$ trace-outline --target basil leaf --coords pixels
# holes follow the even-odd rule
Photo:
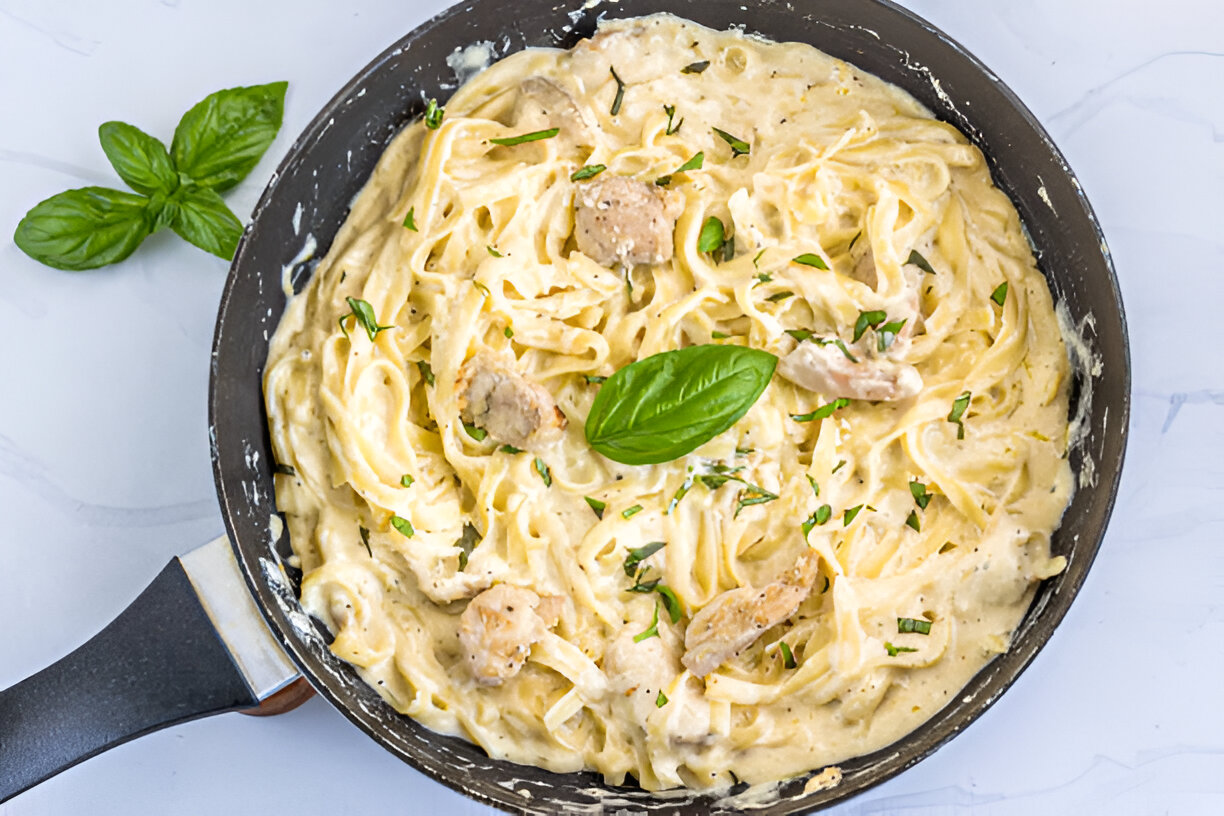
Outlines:
[[[857,342],[865,332],[867,328],[874,328],[884,322],[887,318],[886,312],[880,310],[870,310],[872,311],[861,312],[855,324],[852,342]]]
[[[242,224],[224,202],[215,190],[190,184],[180,188],[173,198],[178,207],[170,226],[181,237],[201,249],[228,261],[232,260],[243,231]]]
[[[411,206],[402,224],[402,226],[411,231],[419,232],[414,220],[414,207]]]
[[[932,497],[931,493],[927,492],[925,484],[916,480],[909,481],[909,485],[911,493],[918,507],[925,510]]]
[[[524,450],[508,444],[504,444],[497,449],[501,452],[513,455],[516,455],[524,452]]]
[[[709,67],[710,63],[708,60],[703,60],[692,63],[684,67],[680,72],[684,74],[700,74]]]
[[[250,173],[274,139],[282,123],[286,81],[262,85],[227,89],[211,94],[184,114],[175,131],[170,152],[177,170],[199,185],[221,192],[233,187]]]
[[[625,84],[618,75],[614,67],[610,66],[610,72],[617,84],[617,91],[612,105],[609,113],[614,116],[619,114],[624,98]]]
[[[919,518],[915,510],[911,510],[906,519],[906,525],[910,527],[917,532],[921,532],[921,527]]]
[[[594,400],[585,425],[586,438],[595,450],[622,464],[655,464],[681,457],[729,428],[749,410],[769,383],[778,359],[768,352],[730,345],[700,345],[656,354],[622,368],[609,378]]]
[[[935,271],[926,259],[916,250],[912,250],[905,263],[916,265],[925,272],[931,274],[936,274]]]
[[[848,527],[854,520],[863,508],[865,505],[859,504],[844,511],[843,520],[843,526]]]
[[[512,146],[524,143],[547,139],[555,137],[559,132],[560,128],[551,128],[544,130],[536,131],[518,136],[490,139],[489,141],[494,144],[504,146]]]
[[[721,138],[731,146],[733,158],[740,155],[747,155],[750,151],[750,145],[746,142],[714,126],[712,130]]]
[[[101,145],[108,159],[120,178],[134,190],[146,196],[158,192],[169,195],[179,186],[179,177],[164,143],[134,126],[120,121],[105,122],[99,127],[98,134]]]
[[[830,505],[824,504],[817,509],[807,520],[802,523],[801,529],[805,539],[814,527],[819,525],[823,525],[830,520],[832,513],[832,509]]]
[[[657,694],[656,701],[656,707],[661,708],[670,701],[661,689]]]
[[[990,296],[991,300],[1001,307],[1005,304],[1008,290],[1008,282],[1004,281],[994,290]]]
[[[665,585],[659,584],[655,586],[655,591],[659,594],[663,604],[670,617],[672,623],[678,623],[682,615],[682,610],[678,599],[673,590]]]
[[[588,496],[584,496],[584,499],[595,513],[598,519],[602,519],[606,506],[606,502]]]
[[[435,130],[439,128],[442,122],[444,115],[444,108],[439,106],[436,99],[431,98],[426,109],[423,119],[425,124],[428,129]]]
[[[606,165],[599,164],[587,165],[574,172],[570,177],[571,181],[578,181],[591,178],[601,173],[606,169]]]
[[[153,230],[154,216],[149,211],[150,199],[134,194],[101,187],[86,187],[57,194],[35,205],[19,223],[14,234],[14,243],[34,260],[61,270],[76,271],[91,269],[118,262],[128,257]]]
[[[393,514],[390,522],[393,527],[404,536],[408,538],[413,537],[415,532],[412,524],[408,520]]]
[[[801,342],[811,337],[814,333],[809,330],[785,330],[784,333],[790,336],[797,341]]]
[[[851,401],[847,398],[836,398],[834,401],[824,405],[806,414],[794,415],[790,415],[792,419],[798,422],[807,422],[819,419],[824,419],[830,417],[836,411],[849,405]]]
[[[823,270],[829,270],[829,267],[821,256],[813,253],[804,253],[792,259],[793,262],[814,267]]]
[[[725,228],[720,219],[714,216],[709,216],[704,223],[699,235],[697,251],[705,253],[713,253],[721,249],[725,241]]]

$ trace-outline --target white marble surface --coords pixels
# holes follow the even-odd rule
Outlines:
[[[1096,565],[1066,621],[1021,681],[967,732],[912,770],[838,808],[837,815],[1212,814],[1224,812],[1224,717],[1218,700],[1224,659],[1224,366],[1218,353],[1218,311],[1224,291],[1224,14],[1217,0],[1040,0],[905,0],[907,5],[965,44],[1013,88],[1051,131],[1096,207],[1114,254],[1129,317],[1135,384],[1130,448],[1117,508]],[[342,83],[393,39],[442,8],[446,0],[216,0],[0,1],[0,499],[0,688],[12,684],[80,644],[128,604],[168,559],[222,532],[209,465],[205,413],[210,339],[226,265],[162,233],[121,266],[90,273],[63,273],[39,266],[15,249],[10,234],[24,211],[46,195],[84,184],[118,185],[96,141],[95,126],[108,119],[126,119],[167,140],[181,111],[215,88],[285,79],[291,82],[282,134],[255,173],[227,198],[243,218],[294,136]],[[100,756],[5,804],[2,814],[487,813],[403,765],[317,698],[289,715],[264,720],[230,714],[165,730]]]

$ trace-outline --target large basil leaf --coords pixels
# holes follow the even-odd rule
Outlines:
[[[133,189],[148,196],[158,192],[166,194],[173,192],[179,184],[178,174],[163,143],[134,126],[123,122],[111,121],[100,126],[98,132],[100,143],[110,162],[120,177]]]
[[[227,89],[211,94],[188,111],[179,122],[172,141],[171,154],[178,170],[199,185],[221,192],[234,186],[252,170],[274,139],[282,121],[286,81],[271,84]]]
[[[129,256],[152,231],[153,217],[149,211],[149,200],[142,196],[101,187],[88,187],[63,192],[41,202],[29,211],[18,225],[14,235],[15,244],[29,256],[42,263],[62,270],[77,271],[95,268],[120,261]]]
[[[730,427],[744,415],[768,385],[778,360],[768,352],[735,346],[701,345],[654,355],[621,368],[605,382],[594,401],[584,428],[588,441],[595,450],[616,461],[629,465],[657,464],[683,456]]]
[[[175,198],[178,207],[170,227],[180,236],[194,245],[227,261],[232,259],[242,232],[242,224],[214,190],[190,185],[181,189]]]

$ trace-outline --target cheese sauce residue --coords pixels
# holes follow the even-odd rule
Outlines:
[[[804,44],[775,44],[658,15],[609,23],[573,49],[517,52],[474,76],[446,104],[440,127],[414,122],[390,145],[308,287],[291,301],[272,342],[264,386],[272,441],[280,464],[275,491],[303,571],[301,604],[336,636],[330,647],[398,710],[443,733],[464,735],[495,756],[562,772],[593,768],[614,784],[632,775],[645,789],[760,783],[804,773],[888,745],[930,717],[1007,645],[1039,582],[1064,568],[1048,544],[1070,495],[1067,356],[1051,302],[1012,205],[992,183],[981,153],[904,92]],[[689,455],[660,465],[629,466],[610,461],[590,448],[582,428],[603,377],[658,352],[709,343],[753,347],[779,356],[778,372],[744,418]],[[528,134],[541,138],[507,146],[491,141]]]

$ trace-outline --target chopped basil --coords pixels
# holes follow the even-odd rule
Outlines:
[[[931,621],[916,619],[905,617],[899,617],[897,620],[898,633],[915,633],[925,635],[929,635],[931,630]]]
[[[290,476],[296,476],[296,471],[292,466],[285,464],[277,463],[274,467],[274,472],[278,474]]]
[[[619,114],[623,101],[625,88],[625,84],[618,75],[614,67],[610,67],[610,72],[617,84],[617,89],[615,97],[610,110],[611,115],[615,116]]]
[[[746,142],[716,127],[711,129],[730,146],[732,150],[732,158],[736,157],[740,155],[747,155],[750,151],[750,145]]]
[[[588,496],[584,496],[585,501],[595,513],[598,519],[602,519],[606,506],[606,502]]]
[[[431,365],[426,361],[421,360],[416,362],[419,371],[421,376],[426,383],[431,386],[435,385],[435,377],[432,371]]]
[[[699,151],[692,157],[673,172],[680,173],[698,169],[702,169],[704,161],[704,151]]]
[[[830,402],[811,412],[799,415],[791,414],[791,418],[798,422],[807,422],[819,419],[824,419],[830,417],[836,411],[849,405],[851,401],[847,398],[836,398],[834,401]]]
[[[815,496],[819,497],[820,491],[819,486],[817,482],[810,474],[806,474],[806,477],[810,485],[813,490]]]
[[[889,642],[885,641],[884,645],[888,655],[894,657],[901,653],[918,651],[915,647],[901,647],[895,646]]]
[[[1008,289],[1008,282],[1004,281],[994,290],[990,296],[991,300],[1001,307],[1003,306],[1006,300]]]
[[[476,280],[472,280],[473,286],[486,298],[490,296],[490,291],[487,286],[483,283]]]
[[[724,332],[718,331],[711,332],[711,339],[727,339],[731,336]]]
[[[349,314],[342,316],[339,320],[340,327],[346,338],[349,337],[347,328],[345,324],[350,317],[355,319],[360,326],[364,328],[371,342],[373,342],[379,332],[393,328],[392,326],[383,326],[378,324],[373,308],[367,301],[346,296],[346,301],[351,310]]]
[[[792,650],[784,640],[779,643],[779,649],[782,655],[784,668],[789,669],[795,669],[797,666]]]
[[[472,524],[466,523],[460,538],[456,540],[455,546],[460,549],[458,569],[461,571],[466,568],[470,554],[475,548],[481,539],[479,532]]]
[[[648,568],[635,576],[635,584],[627,589],[628,592],[643,594],[647,594],[654,591],[661,581],[661,577],[656,578],[649,580],[641,580],[649,570]]]
[[[494,144],[504,146],[513,146],[525,143],[552,138],[556,136],[559,132],[560,128],[550,128],[517,136],[491,139],[489,141]]]
[[[680,487],[669,503],[668,507],[665,511],[665,515],[672,513],[679,503],[690,490],[692,486],[694,477],[690,473],[685,479]]]
[[[862,235],[862,231],[858,231],[855,235],[851,240],[847,248],[847,252],[851,251],[856,243]]]
[[[684,67],[681,71],[684,74],[700,74],[709,67],[710,63],[707,59],[706,60],[694,62]]]
[[[913,264],[917,266],[925,272],[931,274],[936,274],[935,271],[926,259],[916,250],[911,250],[905,264]]]
[[[659,616],[657,602],[654,606],[654,610],[650,626],[644,631],[634,636],[634,642],[640,642],[649,638],[660,636],[657,629]]]
[[[943,554],[952,550],[958,546],[950,541],[946,541],[941,547],[938,552],[939,554]]]
[[[643,508],[641,504],[636,504],[622,511],[621,514],[624,519],[628,519],[640,512]]]
[[[661,708],[668,703],[669,700],[662,690],[660,690],[657,695],[655,703],[656,707]]]
[[[589,384],[599,384],[605,382],[608,378],[604,376],[584,374],[583,379]]]
[[[753,484],[745,483],[745,487],[740,493],[737,502],[737,506],[733,517],[737,517],[740,512],[745,508],[751,506],[770,502],[777,499],[778,495],[765,490],[762,488]]]
[[[745,456],[754,453],[754,448],[735,448],[735,454],[738,455]],[[743,469],[741,468],[736,468],[735,470]]]
[[[655,591],[659,594],[671,620],[672,623],[678,623],[682,615],[682,610],[678,599],[673,590],[665,585],[660,584],[655,587]]]
[[[790,336],[797,341],[801,342],[809,338],[813,335],[813,332],[809,330],[785,330],[784,333]]]
[[[591,178],[601,173],[608,168],[604,164],[596,164],[594,165],[586,165],[573,173],[570,177],[571,181],[578,181]]]
[[[931,493],[927,492],[926,485],[919,481],[915,480],[910,480],[909,485],[911,493],[918,507],[925,510],[932,497]]]
[[[361,540],[366,549],[368,554],[372,559],[372,552],[369,539],[370,531],[363,526],[359,526],[359,532]]]
[[[829,576],[824,576],[824,583],[822,588],[821,593],[822,594],[826,593],[830,587],[831,583]]]
[[[498,450],[505,453],[514,455],[525,452],[522,449],[518,448],[508,444],[503,444]]]
[[[719,464],[714,466],[713,473],[702,474],[696,477],[709,489],[715,490],[721,487],[730,481],[734,481],[746,484],[743,479],[734,475],[743,469],[743,466],[731,467]]]
[[[409,474],[404,474],[400,480],[400,485],[406,488],[411,486],[415,481],[414,477]]]
[[[860,312],[859,316],[855,324],[852,342],[857,342],[862,336],[868,328],[874,328],[883,323],[887,318],[886,313],[882,310],[872,310],[870,311]]]
[[[491,245],[487,245],[486,248],[489,255],[496,258],[500,258],[503,257],[502,253],[495,248]]]
[[[952,408],[946,420],[958,426],[957,437],[958,440],[964,438],[964,431],[963,416],[970,403],[971,397],[971,391],[965,391],[954,400]]]
[[[546,487],[550,487],[552,483],[552,479],[550,470],[546,463],[539,457],[535,457],[533,464],[534,468],[543,481]]]
[[[393,527],[404,536],[408,538],[412,538],[415,532],[411,522],[397,515],[393,515],[390,522]]]
[[[665,541],[655,541],[638,548],[630,549],[628,555],[624,561],[623,568],[626,575],[633,577],[637,574],[638,568],[638,564],[646,559],[667,545]]]
[[[792,259],[792,262],[814,267],[823,270],[829,270],[829,267],[821,256],[813,253],[804,253]]]
[[[843,520],[843,526],[848,527],[854,520],[863,508],[864,504],[859,504],[844,511]]]
[[[715,216],[709,216],[704,223],[699,235],[697,251],[705,253],[713,253],[721,249],[725,241],[725,229],[721,220]]]
[[[487,432],[485,429],[472,425],[466,423],[462,423],[465,431],[471,438],[477,441],[483,441],[487,436]]]
[[[899,321],[888,322],[877,328],[877,351],[882,353],[888,349],[895,340],[896,336],[904,326],[908,319],[903,319]]]
[[[665,135],[672,135],[678,132],[683,123],[683,118],[673,126],[673,122],[676,110],[675,106],[668,105],[664,105],[664,109],[668,116],[668,123],[665,131]]]
[[[754,257],[752,261],[754,268],[759,268],[758,263],[760,259],[765,253],[767,248],[761,248],[758,252]]]
[[[438,129],[442,122],[444,114],[444,108],[439,106],[436,99],[431,98],[424,115],[424,120],[426,127],[432,130]]]
[[[830,520],[832,513],[832,509],[830,505],[824,504],[817,509],[809,518],[802,523],[801,529],[805,538],[815,526],[823,525]]]
[[[795,294],[791,291],[783,291],[772,294],[765,299],[770,302],[779,302],[789,298]]]
[[[414,221],[414,207],[411,207],[406,216],[403,222],[404,227],[412,231],[419,231]]]
[[[846,464],[846,460],[843,459],[838,461],[831,471],[831,474],[835,474]]]
[[[656,178],[654,184],[657,186],[668,186],[674,178],[669,174]]]
[[[911,510],[906,519],[906,525],[910,527],[917,532],[921,532],[921,525],[916,511]]]
[[[722,248],[721,259],[717,262],[724,263],[732,260],[735,254],[735,246],[734,235],[728,236]]]

